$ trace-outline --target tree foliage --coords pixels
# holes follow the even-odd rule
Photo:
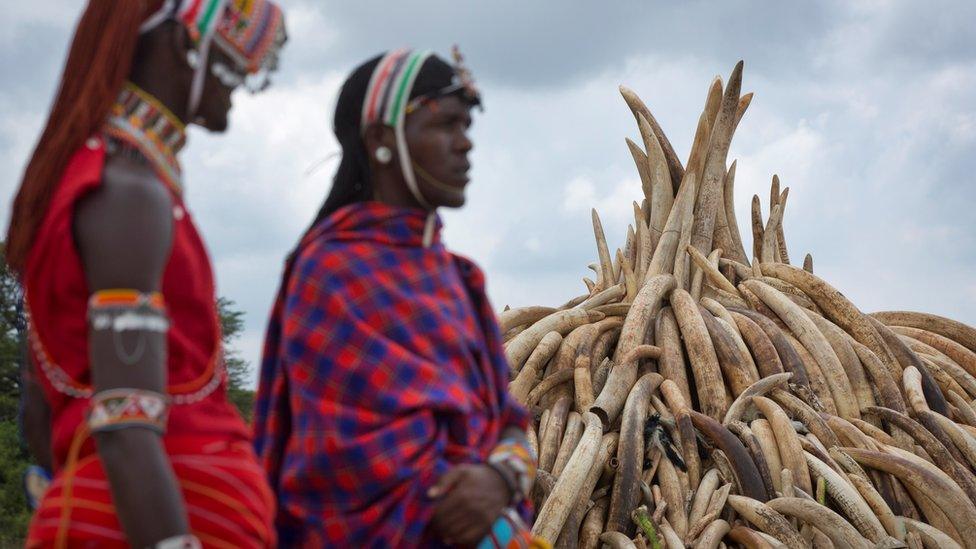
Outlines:
[[[220,297],[217,302],[222,331],[222,341],[224,353],[224,359],[228,374],[228,399],[236,406],[243,417],[249,422],[252,416],[253,411],[254,391],[249,388],[251,380],[251,365],[240,356],[237,350],[233,349],[232,342],[239,338],[244,328],[244,312],[236,309],[233,301],[224,297]]]
[[[23,311],[21,305],[21,291],[16,278],[3,259],[4,246],[0,242],[0,421],[16,421],[20,390],[20,378],[21,350],[19,335],[25,325]]]
[[[0,242],[0,543],[10,543],[24,538],[30,515],[22,487],[23,474],[28,465],[29,455],[19,436],[18,416],[20,393],[20,371],[22,360],[20,336],[25,324],[21,303],[21,291],[16,278],[7,265],[3,255],[4,248]]]

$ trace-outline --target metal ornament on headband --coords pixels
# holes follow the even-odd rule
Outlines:
[[[259,91],[267,87],[270,73],[277,69],[278,51],[287,39],[281,8],[269,0],[166,0],[158,11],[149,17],[140,28],[141,33],[148,32],[166,20],[175,19],[185,26],[197,48],[196,53],[188,59],[195,70],[188,101],[188,112],[191,119],[195,116],[201,99],[206,72],[209,65],[209,52],[211,43],[215,43],[225,54],[233,60],[236,67],[216,66],[210,68],[224,85],[231,87],[246,82],[249,77],[259,83],[247,86],[252,91]]]
[[[476,86],[470,71],[464,64],[464,58],[458,46],[454,45],[452,49],[453,68],[454,72],[451,83],[444,87],[416,97],[409,102],[406,108],[406,114],[410,114],[422,106],[434,100],[453,94],[459,94],[469,105],[478,107],[480,112],[484,110],[480,92]]]

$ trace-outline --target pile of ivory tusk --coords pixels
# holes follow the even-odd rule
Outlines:
[[[742,63],[737,64],[725,86],[717,77],[710,87],[687,163],[684,167],[649,110],[632,90],[620,89],[636,119],[643,146],[627,140],[642,181],[644,201],[634,204],[634,220],[623,247],[611,255],[598,214],[592,213],[598,256],[594,280],[584,279],[588,292],[559,307],[533,306],[507,309],[499,315],[512,377],[510,392],[534,413],[529,438],[539,453],[539,471],[532,495],[538,512],[533,532],[559,547],[825,547],[976,547],[976,329],[936,315],[911,312],[864,313],[827,282],[815,275],[809,254],[800,268],[791,265],[782,226],[788,193],[774,176],[765,222],[758,196],[753,198],[751,254],[746,255],[733,208],[734,164],[725,164],[733,133],[753,94],[740,95]]]

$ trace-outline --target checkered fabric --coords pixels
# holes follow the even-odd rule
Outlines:
[[[267,333],[255,414],[255,446],[279,500],[277,526],[282,546],[383,547],[437,547],[426,528],[435,507],[425,492],[453,464],[485,461],[506,426],[527,427],[528,414],[507,395],[507,368],[498,327],[485,293],[483,275],[473,263],[444,249],[438,231],[430,248],[422,247],[425,212],[367,202],[342,207],[311,230],[288,262]]]

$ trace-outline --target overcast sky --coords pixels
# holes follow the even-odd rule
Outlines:
[[[345,75],[358,63],[386,49],[402,45],[431,48],[445,55],[459,42],[484,95],[486,110],[475,119],[472,181],[465,209],[444,213],[448,246],[477,260],[486,271],[494,305],[556,305],[584,291],[581,279],[596,256],[589,217],[590,206],[599,209],[613,247],[622,246],[633,200],[642,196],[639,180],[623,138],[638,138],[633,120],[616,87],[622,83],[637,91],[655,114],[682,159],[686,157],[711,78],[727,75],[737,60],[745,59],[743,90],[756,95],[733,141],[729,159],[738,159],[735,202],[739,224],[749,249],[749,203],[759,193],[766,214],[770,178],[775,172],[791,190],[784,226],[793,259],[812,252],[816,271],[867,311],[901,309],[928,311],[976,324],[976,90],[976,3],[968,1],[699,2],[467,1],[368,1],[284,0],[290,36],[273,89],[257,97],[238,92],[228,134],[216,137],[194,129],[183,157],[188,199],[216,265],[218,290],[246,311],[246,332],[236,346],[247,360],[257,363],[268,310],[278,284],[282,260],[328,192],[335,162],[327,162],[309,175],[309,168],[338,148],[330,130],[336,94]],[[0,26],[0,221],[6,228],[10,200],[51,101],[81,0],[36,0],[7,5]]]

